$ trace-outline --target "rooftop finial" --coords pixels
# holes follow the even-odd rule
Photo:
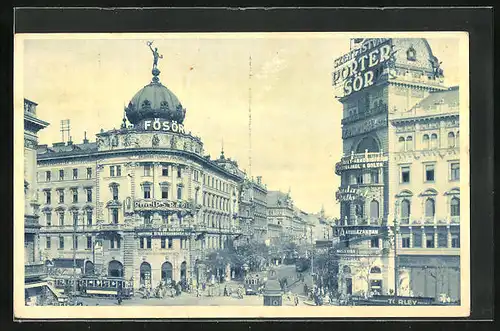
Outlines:
[[[147,44],[151,50],[153,54],[153,62],[152,73],[154,77],[153,78],[153,82],[158,83],[159,81],[158,75],[160,74],[160,71],[157,66],[158,64],[158,59],[162,59],[164,57],[163,56],[159,54],[158,50],[155,46],[154,50],[152,47],[153,41],[148,41]]]

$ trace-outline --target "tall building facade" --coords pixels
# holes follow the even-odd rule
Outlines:
[[[46,272],[43,261],[40,254],[40,231],[39,214],[38,191],[36,175],[37,173],[37,151],[38,140],[37,133],[49,125],[49,124],[37,118],[36,111],[37,103],[24,98],[24,202],[24,233],[25,295],[26,303],[31,305],[42,304],[44,299],[47,295],[47,289],[45,280]]]
[[[155,286],[161,281],[205,281],[208,272],[205,260],[209,252],[231,245],[234,238],[241,235],[239,220],[239,196],[244,177],[233,160],[212,160],[205,155],[202,140],[188,132],[183,125],[186,112],[177,98],[169,89],[160,83],[158,68],[154,67],[152,81],[137,92],[125,109],[126,116],[120,128],[98,133],[94,143],[85,139],[80,145],[71,142],[40,146],[38,150],[38,180],[42,213],[41,243],[44,249],[43,256],[53,273],[62,276],[72,274],[71,268],[75,259],[78,273],[124,278],[133,282],[134,288]]]
[[[342,90],[338,100],[343,104],[342,135],[344,155],[336,165],[336,173],[341,179],[341,184],[335,196],[340,205],[340,217],[336,225],[336,235],[341,239],[337,251],[339,263],[339,290],[346,294],[373,293],[436,297],[444,294],[455,300],[459,300],[459,235],[460,231],[459,208],[459,150],[458,145],[459,129],[458,88],[447,88],[443,83],[443,70],[425,39],[380,39],[351,40],[351,51],[334,62],[333,83]]]
[[[267,238],[267,189],[265,185],[262,181],[262,177],[258,176],[256,180],[245,178],[241,191],[240,204],[240,219],[242,231],[245,231],[247,240],[252,240],[263,244]]]

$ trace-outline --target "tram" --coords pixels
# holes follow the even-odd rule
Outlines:
[[[262,290],[265,284],[266,279],[264,274],[260,273],[256,273],[256,274],[246,276],[244,281],[245,287],[245,294],[248,295],[254,295],[259,294]]]
[[[131,282],[118,277],[107,277],[85,276],[78,279],[76,288],[78,295],[91,297],[94,296],[115,297],[119,295],[124,299],[130,298],[133,294],[133,287]],[[67,292],[74,288],[74,280],[71,278],[56,278],[54,281],[54,286],[56,290],[63,292]]]

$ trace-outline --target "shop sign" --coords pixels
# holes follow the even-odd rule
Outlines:
[[[351,201],[356,200],[360,198],[364,198],[367,194],[365,192],[355,188],[349,186],[346,188],[339,188],[339,189],[336,193],[336,197],[337,201],[341,202],[346,201]]]
[[[343,91],[345,97],[353,93],[375,84],[378,78],[375,72],[376,68],[382,65],[393,57],[391,38],[376,38],[374,39],[367,39],[360,48],[354,50],[335,60],[335,68],[332,77],[334,86],[343,85]]]
[[[373,236],[381,234],[380,233],[380,229],[378,228],[369,227],[357,226],[353,226],[351,227],[340,227],[336,229],[336,232],[337,236],[344,237],[369,236]]]
[[[384,162],[381,161],[377,162],[367,162],[347,161],[342,161],[341,163],[337,164],[337,171],[354,170],[360,169],[375,168],[379,168],[384,166]]]
[[[336,252],[337,255],[358,255],[358,249],[337,249]]]
[[[182,134],[186,134],[183,124],[178,123],[175,121],[171,121],[158,118],[153,119],[155,120],[145,120],[142,125],[141,129],[145,131],[162,131],[178,133]]]
[[[137,210],[172,210],[189,209],[193,207],[193,204],[187,201],[182,201],[160,200],[135,200],[134,203],[134,209]]]

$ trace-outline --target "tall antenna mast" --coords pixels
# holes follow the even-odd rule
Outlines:
[[[251,134],[252,130],[251,126],[252,122],[251,112],[252,96],[252,59],[250,54],[249,59],[249,102],[248,115],[249,121],[248,125],[249,125],[248,129],[249,139],[249,178],[252,179],[252,145]]]
[[[66,136],[69,142],[70,138],[70,120],[68,119],[64,119],[66,120],[61,120],[60,129],[62,136],[62,142],[65,142],[65,138]]]

